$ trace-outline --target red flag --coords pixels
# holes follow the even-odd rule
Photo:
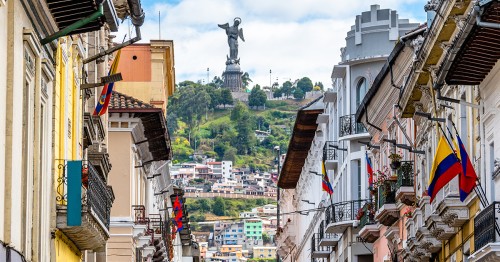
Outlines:
[[[373,167],[372,167],[370,158],[368,156],[367,152],[365,152],[366,158],[367,172],[369,176],[368,180],[369,184],[369,188],[372,189],[373,185]]]
[[[457,133],[457,138],[459,145],[458,144],[459,149],[456,150],[461,160],[462,171],[459,177],[459,182],[460,200],[463,202],[466,198],[472,191],[476,185],[477,175],[474,169],[470,159],[460,138]]]

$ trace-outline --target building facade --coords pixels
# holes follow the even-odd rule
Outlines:
[[[278,186],[285,189],[281,191],[280,212],[293,214],[281,216],[277,237],[279,255],[287,261],[304,261],[310,259],[330,261],[373,261],[373,246],[359,237],[359,226],[363,210],[371,206],[375,199],[370,191],[366,171],[366,146],[370,140],[370,135],[364,126],[356,122],[355,113],[391,53],[396,42],[404,35],[419,26],[404,19],[400,19],[396,10],[382,9],[377,5],[372,5],[369,11],[356,16],[355,23],[347,34],[345,47],[341,49],[341,61],[332,71],[333,88],[304,108],[299,111],[283,168],[280,175]],[[334,192],[331,196],[321,191],[322,162]],[[294,210],[305,210],[299,213]]]

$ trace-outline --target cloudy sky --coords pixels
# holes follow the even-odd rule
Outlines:
[[[239,53],[242,70],[249,73],[253,83],[268,86],[270,81],[282,83],[287,80],[294,80],[307,75],[314,82],[321,81],[328,88],[331,84],[330,74],[333,67],[340,59],[340,48],[345,45],[346,33],[354,23],[356,15],[369,10],[371,4],[379,4],[381,9],[388,8],[398,10],[400,18],[408,18],[411,22],[425,22],[425,13],[423,9],[426,0],[380,0],[376,1],[360,0],[343,1],[337,0],[162,0],[141,0],[146,14],[146,21],[142,28],[143,42],[158,38],[174,40],[176,76],[177,83],[186,80],[207,81],[207,68],[209,68],[210,82],[216,75],[220,77],[225,67],[226,55],[229,51],[226,35],[223,29],[218,28],[217,24],[232,23],[235,17],[241,17],[244,34],[246,42],[239,41]],[[124,22],[116,39],[121,39],[129,32],[128,22]]]

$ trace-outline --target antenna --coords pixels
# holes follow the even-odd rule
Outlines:
[[[161,17],[160,19],[161,15],[161,11],[158,11],[158,18],[159,34],[159,40],[161,40]]]

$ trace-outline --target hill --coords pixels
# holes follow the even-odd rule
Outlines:
[[[309,101],[303,100],[298,101],[292,100],[266,101],[265,106],[258,110],[251,108],[240,102],[226,101],[224,105],[218,104],[213,106],[211,92],[221,92],[205,86],[181,86],[169,101],[167,122],[172,140],[174,163],[179,163],[191,161],[202,162],[202,155],[219,160],[226,160],[233,161],[233,167],[248,167],[254,170],[269,171],[274,164],[275,154],[272,149],[278,145],[282,153],[286,153],[297,110]],[[257,139],[256,130],[263,131]]]

